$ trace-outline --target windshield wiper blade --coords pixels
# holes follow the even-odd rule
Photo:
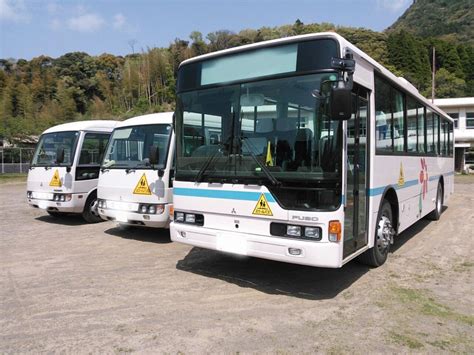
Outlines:
[[[219,144],[218,142],[218,149],[217,149],[210,155],[201,168],[196,176],[195,181],[196,182],[202,182],[202,177],[203,179],[204,174],[208,169],[210,165],[214,159],[220,151],[220,149],[225,148],[225,147],[224,143],[220,142]]]
[[[257,157],[252,150],[252,146],[251,148],[250,143],[247,136],[241,135],[240,142],[242,142],[247,145],[248,150],[250,154],[250,155],[264,173],[270,182],[275,186],[280,186],[281,182],[272,174],[265,164],[260,161]]]

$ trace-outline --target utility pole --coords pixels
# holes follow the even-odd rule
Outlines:
[[[435,91],[435,48],[433,45],[432,60],[432,96],[431,94],[432,103],[434,103]]]

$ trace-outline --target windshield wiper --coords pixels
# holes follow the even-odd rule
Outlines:
[[[245,144],[247,144],[247,148],[250,154],[250,155],[264,173],[270,182],[275,186],[280,186],[281,182],[272,174],[265,164],[260,161],[257,157],[252,150],[252,147],[249,145],[252,144],[248,141],[248,137],[241,135],[240,140],[240,142],[242,142]]]
[[[126,168],[125,171],[128,175],[130,172],[134,172],[137,170],[133,168]]]
[[[225,144],[221,142],[219,142],[217,146],[218,146],[218,149],[217,149],[210,155],[201,168],[196,176],[195,181],[196,182],[201,182],[205,172],[207,171],[210,165],[214,159],[220,151],[220,149],[225,148]]]

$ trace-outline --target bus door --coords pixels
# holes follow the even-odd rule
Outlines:
[[[367,174],[368,170],[367,148],[368,124],[368,90],[359,86],[354,84],[353,95],[353,113],[351,118],[347,122],[347,175],[347,186],[345,200],[345,209],[343,258],[345,258],[367,244],[367,200],[366,189],[368,178]]]

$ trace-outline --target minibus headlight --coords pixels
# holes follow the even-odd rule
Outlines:
[[[298,237],[301,236],[301,227],[299,226],[288,225],[286,234],[289,236],[294,236]]]
[[[60,196],[57,194],[55,194],[53,198],[54,201],[59,201],[60,200]]]
[[[61,202],[65,202],[66,198],[66,196],[64,195],[60,195],[60,200]]]
[[[27,198],[32,198],[32,192],[31,191],[27,191]]]
[[[321,239],[320,228],[316,227],[305,227],[304,230],[304,236],[307,238],[316,239],[314,240],[319,240]]]
[[[186,213],[185,218],[185,222],[188,223],[195,223],[196,219],[195,218],[195,214],[192,214]]]
[[[146,214],[148,210],[147,205],[142,205],[140,208],[140,210],[142,214]]]
[[[176,222],[184,222],[184,213],[182,212],[175,212],[175,218],[174,218]]]
[[[148,212],[151,214],[155,214],[156,212],[156,207],[154,205],[150,205],[148,209]]]

